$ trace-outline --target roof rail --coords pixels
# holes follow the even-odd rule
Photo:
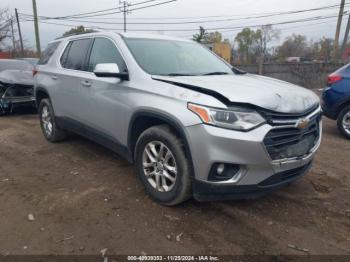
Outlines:
[[[105,30],[95,29],[90,29],[93,31],[86,32],[82,32],[74,33],[67,35],[58,37],[53,40],[57,40],[73,36],[88,34],[92,33],[101,32],[105,32]]]

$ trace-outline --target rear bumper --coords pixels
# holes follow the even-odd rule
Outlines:
[[[323,115],[327,117],[328,118],[335,120],[337,119],[337,113],[336,106],[335,102],[329,97],[333,97],[328,93],[332,92],[328,89],[324,89],[322,96],[321,107],[322,107]]]
[[[327,117],[331,119],[336,120],[340,111],[339,109],[343,107],[346,104],[350,103],[350,94],[344,91],[345,90],[333,87],[332,88],[328,87],[323,90],[322,97],[322,106],[323,114]]]
[[[263,196],[279,189],[295,181],[305,175],[310,169],[312,165],[312,161],[307,164],[299,168],[287,171],[281,172],[276,174],[256,185],[221,185],[209,183],[201,181],[195,179],[193,182],[193,186],[194,198],[198,201],[205,201],[228,200],[253,199],[259,198]]]
[[[323,115],[330,119],[335,120],[337,119],[337,114],[336,110],[332,110],[332,109],[323,104],[322,107]]]

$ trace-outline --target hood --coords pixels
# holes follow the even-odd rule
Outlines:
[[[174,77],[162,76],[153,76],[153,79],[163,81],[200,88],[205,91],[217,93],[226,98],[231,102],[238,103],[243,103],[250,104],[270,110],[285,113],[301,113],[319,103],[319,98],[315,93],[302,87],[279,80],[266,77],[249,74],[245,74],[243,75],[229,75],[207,76],[178,76]]]
[[[14,70],[5,70],[1,72],[0,73],[0,82],[2,82],[7,84],[11,84],[30,85],[34,85],[33,74],[32,76],[32,71]]]

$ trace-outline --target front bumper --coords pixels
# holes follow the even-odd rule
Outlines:
[[[194,197],[199,200],[226,199],[251,198],[258,197],[284,185],[288,184],[304,175],[310,168],[315,154],[321,142],[322,130],[322,124],[320,120],[320,134],[315,145],[308,153],[301,157],[277,160],[272,160],[268,152],[264,143],[265,136],[273,129],[273,126],[266,124],[256,129],[249,132],[241,132],[214,127],[206,125],[197,125],[189,127],[186,130],[192,156],[194,171],[195,174],[193,184]],[[209,181],[209,172],[212,166],[217,163],[232,164],[240,166],[239,174],[232,179],[226,181],[216,182]],[[278,176],[284,176],[284,179],[278,179]]]
[[[13,97],[11,98],[1,98],[0,101],[0,114],[3,114],[12,112],[12,110],[18,107],[36,107],[35,98],[36,97]]]
[[[307,173],[310,169],[312,165],[312,161],[303,166],[302,167],[283,172],[277,173],[273,175],[269,178],[257,185],[227,185],[207,183],[202,181],[196,180],[193,181],[193,186],[194,198],[198,201],[230,200],[245,199],[253,199],[261,197],[287,185],[300,178]]]

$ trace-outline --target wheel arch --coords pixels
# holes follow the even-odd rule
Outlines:
[[[35,91],[35,99],[37,108],[39,107],[40,103],[41,100],[45,98],[51,99],[50,98],[49,92],[44,88],[42,87],[37,87]]]
[[[187,137],[183,126],[180,121],[172,117],[165,113],[157,112],[150,110],[142,110],[134,113],[130,121],[128,132],[128,141],[127,141],[130,152],[133,160],[135,156],[135,149],[136,143],[138,138],[144,131],[153,126],[160,125],[164,124],[167,125],[180,137],[184,144],[185,152],[187,158],[189,159],[191,168],[191,174],[194,175],[194,171],[192,157]]]

